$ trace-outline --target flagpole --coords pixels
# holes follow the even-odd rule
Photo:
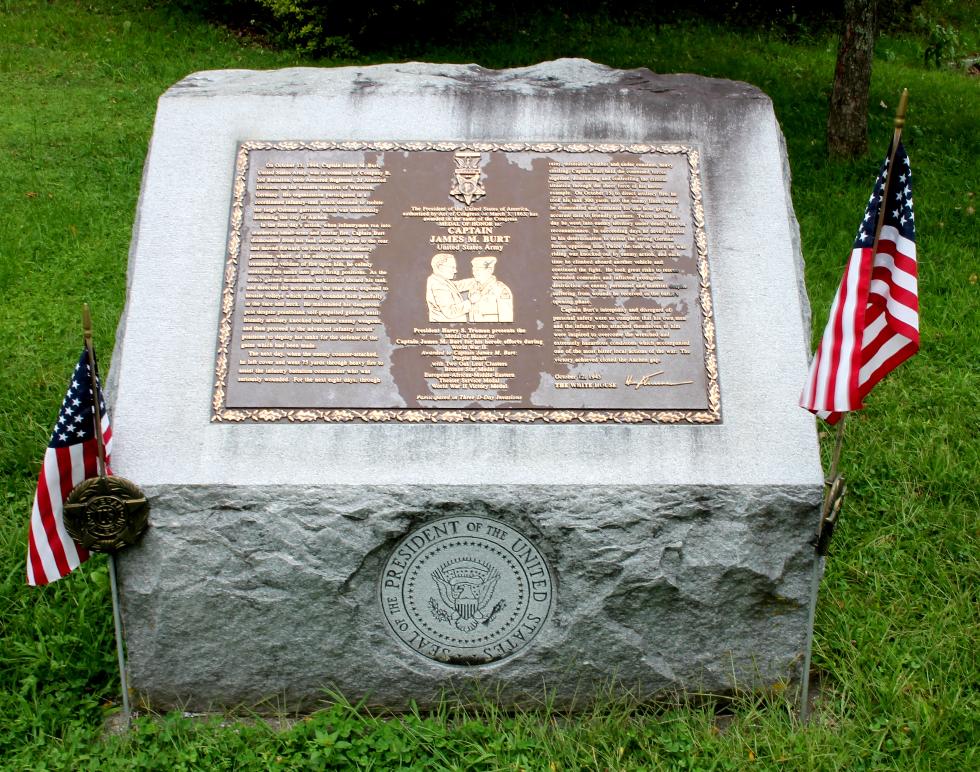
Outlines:
[[[829,475],[825,482],[825,491],[814,554],[814,567],[812,572],[810,597],[807,626],[807,636],[801,686],[800,709],[800,721],[805,724],[809,722],[809,698],[810,676],[816,606],[818,598],[820,581],[825,568],[827,540],[829,541],[828,522],[834,503],[834,498],[840,490],[839,463],[842,447],[846,414],[842,414],[837,424],[835,442]],[[834,519],[829,527],[832,532]]]
[[[95,435],[97,440],[98,456],[98,470],[100,478],[107,476],[105,447],[102,426],[101,408],[99,403],[96,364],[92,335],[92,322],[87,302],[82,309],[84,339],[89,366],[95,425]]]
[[[815,614],[820,581],[824,570],[829,543],[843,499],[845,488],[839,469],[846,413],[842,413],[836,427],[836,436],[829,474],[825,482],[825,492],[815,548],[807,629],[807,637],[801,687],[800,708],[800,719],[805,724],[809,719],[809,678],[811,663]],[[881,195],[871,255],[876,255],[884,222],[888,189],[904,125],[908,102],[908,89],[904,88],[901,94],[894,121],[894,131],[887,164],[885,182]]]
[[[88,304],[83,304],[83,332],[89,365],[96,437],[98,452],[98,468],[100,477],[107,477],[106,453],[102,426],[102,420],[96,366],[92,336],[92,324]],[[122,694],[123,711],[126,729],[130,727],[131,717],[128,683],[124,651],[119,596],[114,554],[107,553],[111,592],[118,664]]]
[[[879,209],[872,251],[872,256],[877,254],[880,236],[884,221],[888,188],[889,188],[894,161],[900,141],[905,122],[908,100],[908,90],[906,87],[901,94],[894,122],[894,133],[889,153],[888,166],[886,170],[886,178]]]

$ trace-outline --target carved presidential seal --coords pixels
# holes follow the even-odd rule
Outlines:
[[[454,665],[481,665],[507,657],[526,647],[546,623],[552,602],[553,580],[545,558],[528,538],[508,524],[486,517],[447,517],[418,526],[397,544],[385,563],[380,582],[380,599],[385,619],[395,635],[414,651],[433,660]]]

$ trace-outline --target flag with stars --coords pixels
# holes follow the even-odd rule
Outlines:
[[[908,155],[899,142],[891,169],[887,156],[879,174],[856,238],[843,278],[832,305],[828,322],[801,395],[800,405],[831,423],[836,423],[845,412],[863,408],[863,399],[880,380],[919,350],[917,266],[911,176]],[[875,250],[875,230],[881,206],[885,207],[880,236]]]
[[[44,457],[34,500],[28,539],[27,583],[32,586],[48,584],[66,575],[88,558],[89,553],[68,535],[63,522],[63,506],[72,489],[85,479],[98,476],[98,451],[91,380],[87,351],[83,348]],[[109,462],[112,434],[101,388],[97,381],[97,387],[107,468]]]

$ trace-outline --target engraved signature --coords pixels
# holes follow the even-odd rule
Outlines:
[[[643,376],[638,380],[631,374],[627,375],[625,382],[625,386],[632,386],[638,389],[642,387],[670,387],[693,384],[693,380],[673,382],[653,382],[652,379],[664,374],[662,370]]]

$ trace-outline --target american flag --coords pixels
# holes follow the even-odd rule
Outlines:
[[[34,500],[28,539],[27,570],[27,583],[32,586],[48,584],[66,575],[89,557],[89,553],[68,535],[63,522],[63,506],[72,489],[85,479],[98,476],[98,453],[90,372],[87,350],[83,348],[45,454]],[[107,468],[109,461],[112,434],[101,387],[97,385]]]
[[[911,174],[907,152],[899,141],[891,169],[886,156],[857,234],[845,273],[832,305],[828,322],[801,395],[800,405],[831,423],[836,423],[845,412],[863,408],[863,399],[880,380],[919,349],[917,266]],[[872,255],[877,221],[881,206],[885,206],[884,217],[876,252]]]

